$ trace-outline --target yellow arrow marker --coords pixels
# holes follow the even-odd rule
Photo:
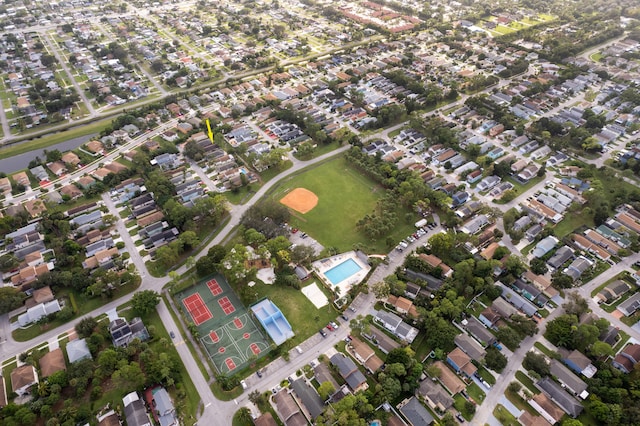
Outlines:
[[[209,119],[206,119],[206,123],[208,131],[208,136],[212,143],[213,145],[214,141],[214,135],[211,129],[210,123]]]

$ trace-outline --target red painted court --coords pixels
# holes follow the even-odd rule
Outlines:
[[[243,328],[244,324],[242,322],[239,318],[235,318],[234,321],[234,325],[235,325],[237,329],[239,329]]]
[[[195,293],[183,299],[183,303],[192,318],[195,325],[198,326],[207,321],[213,318],[213,316],[208,308],[202,299],[199,293]]]
[[[226,315],[228,315],[232,313],[236,310],[234,306],[229,299],[226,296],[219,299],[218,298],[218,303]]]
[[[220,339],[216,331],[211,331],[209,334],[209,336],[211,339],[213,343],[217,343]]]
[[[252,343],[250,346],[250,348],[255,355],[258,355],[261,351],[257,344],[256,343]]]
[[[214,279],[207,281],[207,286],[211,292],[213,296],[217,296],[223,292],[223,290],[215,279]]]
[[[231,358],[227,358],[225,361],[226,366],[230,369],[228,370],[231,371],[235,369],[236,368],[236,364],[235,363]]]

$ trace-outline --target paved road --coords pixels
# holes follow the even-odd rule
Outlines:
[[[68,61],[62,57],[58,49],[56,41],[48,34],[41,36],[41,39],[47,44],[48,50],[52,53],[71,81],[73,86],[85,105],[89,113],[89,118],[94,118],[97,114],[92,104],[86,95],[86,91],[82,90],[74,77],[68,65]]]

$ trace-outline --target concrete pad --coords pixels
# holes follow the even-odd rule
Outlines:
[[[325,306],[329,303],[326,296],[318,286],[316,282],[315,282],[301,289],[302,293],[313,303],[315,307],[319,309],[324,306]]]

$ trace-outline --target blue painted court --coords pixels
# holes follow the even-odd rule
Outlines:
[[[269,299],[265,299],[250,307],[254,314],[276,345],[279,345],[283,343],[288,339],[293,337],[294,335],[292,328],[278,307]]]

